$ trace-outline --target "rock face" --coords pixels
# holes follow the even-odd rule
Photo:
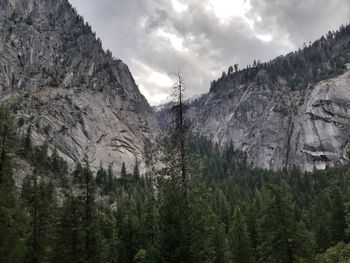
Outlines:
[[[220,80],[217,89],[206,94],[192,102],[188,105],[187,115],[194,133],[203,135],[222,146],[228,145],[232,142],[234,147],[247,153],[247,160],[251,166],[274,170],[296,166],[305,171],[311,171],[315,169],[322,169],[348,163],[347,153],[350,135],[350,70],[349,68],[342,73],[313,85],[309,85],[305,90],[292,91],[286,86],[286,82],[281,79],[273,86],[265,85],[259,86],[254,82],[243,83],[235,80],[240,79],[239,72],[235,78]],[[164,107],[157,112],[158,120],[162,129],[166,128],[167,111],[168,107]],[[264,69],[257,74],[265,75]]]
[[[308,170],[315,169],[324,169],[328,166],[333,166],[339,164],[344,164],[348,162],[347,153],[350,135],[350,70],[342,75],[319,83],[315,88],[310,91],[306,100],[295,119],[294,130],[293,128],[291,139],[290,157],[294,164]]]
[[[66,0],[2,0],[0,6],[0,101],[10,105],[17,117],[21,126],[20,131],[24,134],[30,125],[32,129],[32,139],[35,144],[49,143],[51,148],[56,147],[63,157],[70,162],[81,161],[86,154],[94,167],[98,167],[101,162],[105,166],[111,163],[117,164],[114,169],[118,169],[123,161],[131,168],[137,158],[142,159],[144,142],[158,126],[152,109],[140,92],[127,66],[120,60],[114,59],[110,53],[103,50],[100,40],[96,38],[89,25],[87,25]]]
[[[222,146],[226,146],[232,143],[235,148],[246,153],[248,162],[251,166],[277,170],[295,166],[305,171],[310,171],[349,163],[348,153],[350,145],[350,63],[350,39],[350,25],[342,26],[335,33],[331,32],[303,48],[265,63],[256,62],[251,66],[234,72],[232,67],[217,80],[212,82],[209,93],[189,102],[187,109],[187,116],[191,123],[193,132],[207,137]],[[161,128],[165,129],[167,125],[168,114],[170,105],[157,108],[157,117]]]

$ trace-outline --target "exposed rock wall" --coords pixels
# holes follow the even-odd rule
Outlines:
[[[347,152],[350,135],[350,71],[347,71],[345,74],[322,82],[316,85],[314,89],[309,93],[304,105],[300,108],[298,116],[296,116],[295,123],[291,139],[291,159],[295,165],[299,166],[306,170],[312,170],[314,167],[318,169],[323,169],[329,166],[340,165],[348,162]]]
[[[258,86],[254,83],[239,84],[231,81],[222,80],[215,92],[211,92],[190,103],[187,114],[191,121],[192,129],[195,133],[202,134],[223,146],[233,143],[234,147],[247,153],[248,161],[251,166],[275,170],[295,166],[307,171],[340,165],[348,162],[347,152],[350,135],[350,69],[345,72],[314,85],[309,85],[306,89],[299,91],[292,91],[287,87],[285,82],[280,78],[274,86],[264,85]],[[164,129],[165,122],[165,109],[157,113],[160,123]]]
[[[98,167],[101,161],[104,165],[115,163],[115,169],[120,169],[121,162],[125,161],[128,167],[132,167],[136,158],[142,159],[144,141],[158,128],[152,109],[140,92],[127,66],[120,60],[112,58],[111,54],[103,50],[100,40],[96,39],[90,28],[76,12],[66,0],[5,0],[0,2],[0,100],[9,104],[20,121],[22,134],[27,130],[29,124],[32,128],[32,137],[35,144],[40,144],[47,141],[51,147],[57,147],[60,153],[70,162],[82,161],[84,154],[88,156],[94,167]]]

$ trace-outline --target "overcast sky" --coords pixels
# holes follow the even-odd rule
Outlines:
[[[176,74],[180,68],[185,81],[188,97],[207,92],[209,88],[211,80],[219,78],[223,70],[227,70],[228,66],[238,63],[240,67],[244,67],[255,59],[265,61],[298,48],[311,40],[315,40],[330,30],[336,29],[350,20],[350,0],[345,0],[69,0],[77,9],[80,14],[91,24],[93,29],[101,39],[105,49],[110,49],[115,56],[123,60],[129,67],[140,89],[152,106],[165,102],[169,97],[169,91],[174,82]]]

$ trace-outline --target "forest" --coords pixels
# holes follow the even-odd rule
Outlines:
[[[247,167],[245,154],[235,150],[232,145],[223,149],[203,136],[185,135],[185,125],[177,120],[174,131],[157,143],[149,141],[145,146],[146,174],[141,177],[137,160],[133,170],[128,172],[124,164],[118,173],[113,172],[111,166],[106,169],[102,167],[94,174],[87,158],[70,173],[68,165],[55,150],[48,156],[48,144],[37,147],[32,145],[29,127],[26,136],[20,137],[16,134],[16,122],[6,108],[2,107],[0,111],[0,237],[0,262],[199,262],[348,262],[350,255],[350,168],[342,167],[307,174],[296,169],[275,172]],[[31,165],[32,172],[20,181],[16,175],[21,161]],[[157,166],[160,147],[163,166]],[[181,109],[175,107],[175,112],[182,114]]]

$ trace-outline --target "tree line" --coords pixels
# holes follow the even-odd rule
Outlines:
[[[248,66],[242,70],[238,70],[238,64],[234,65],[235,71],[231,65],[227,71],[223,72],[220,78],[211,82],[210,92],[214,92],[220,89],[225,82],[232,81],[242,84],[254,83],[258,86],[261,87],[273,84],[278,87],[279,80],[283,79],[286,83],[285,87],[292,91],[299,90],[304,90],[309,84],[313,84],[342,72],[346,69],[346,63],[350,62],[349,52],[350,44],[350,25],[343,25],[336,31],[329,31],[326,35],[315,41],[308,44],[304,43],[303,47],[296,51],[283,56],[280,56],[270,61],[262,63],[258,60],[254,60],[253,64]]]
[[[120,168],[120,174],[116,175],[110,167],[100,167],[96,173],[91,170],[88,159],[77,165],[73,172],[69,172],[68,165],[55,150],[49,155],[47,145],[36,147],[31,144],[30,128],[24,138],[17,137],[15,121],[4,107],[0,111],[0,262],[206,262],[345,262],[349,259],[350,221],[350,169],[345,167],[310,173],[303,173],[295,169],[275,172],[248,168],[245,154],[234,149],[232,144],[224,149],[203,137],[188,135],[186,121],[181,117],[183,113],[182,97],[178,97],[177,103],[173,110],[174,119],[172,132],[159,145],[152,142],[146,144],[146,153],[147,176],[140,176],[137,162],[129,174],[124,164]],[[16,173],[19,159],[29,163],[32,169],[24,179],[18,181]],[[154,160],[158,146],[163,148],[162,161],[165,165],[157,169]],[[177,95],[182,88],[181,81],[177,87]]]

